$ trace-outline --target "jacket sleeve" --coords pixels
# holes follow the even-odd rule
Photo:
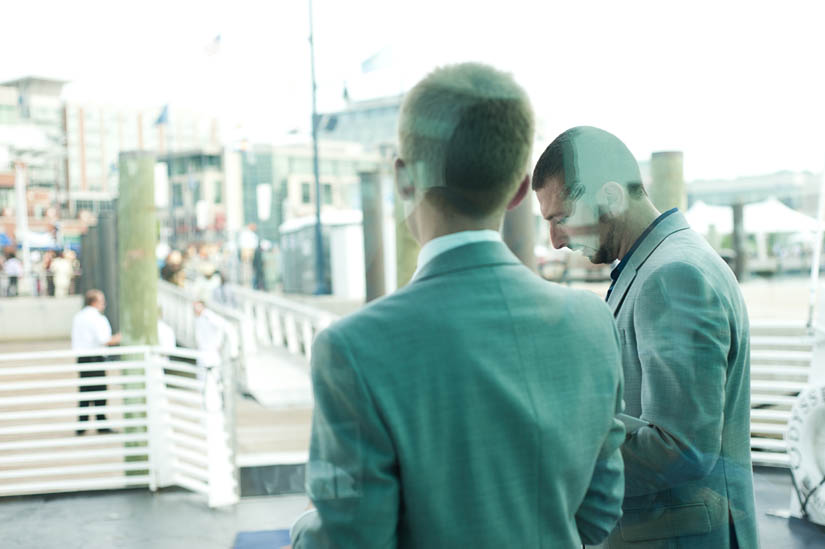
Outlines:
[[[706,477],[714,467],[720,455],[728,353],[730,348],[731,332],[727,312],[717,292],[694,265],[676,262],[659,268],[645,280],[634,307],[633,321],[641,370],[641,419],[652,425],[635,430],[622,447],[626,473],[626,496],[631,497],[653,493]]]
[[[396,534],[399,509],[399,481],[393,444],[366,385],[356,370],[354,360],[342,335],[333,327],[319,334],[313,347],[311,368],[315,401],[309,459],[306,472],[306,490],[317,510],[298,521],[293,528],[293,545],[296,549],[324,547],[394,548],[397,543]]]
[[[582,542],[588,545],[595,545],[606,539],[622,515],[622,503],[624,495],[624,469],[620,447],[625,438],[625,428],[622,422],[614,416],[602,445],[586,496],[576,513],[576,523]],[[618,349],[618,336],[614,325],[613,330],[615,353],[615,362],[611,365],[615,372],[616,385],[614,409],[616,414],[623,411],[623,378],[620,366],[620,357]]]

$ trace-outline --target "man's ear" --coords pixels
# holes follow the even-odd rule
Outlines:
[[[623,214],[627,208],[628,194],[624,186],[614,181],[608,181],[602,185],[597,194],[597,203],[600,210],[607,213],[612,217],[616,217]]]
[[[511,210],[517,207],[523,200],[526,197],[530,187],[530,175],[525,175],[517,190],[515,194],[508,204],[507,206],[507,210]]]
[[[408,169],[402,158],[396,158],[394,165],[395,181],[397,190],[400,196],[404,199],[411,199],[414,195],[414,185],[409,175]]]

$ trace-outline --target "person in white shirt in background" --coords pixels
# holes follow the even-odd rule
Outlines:
[[[16,256],[15,252],[10,252],[4,264],[4,272],[8,278],[8,282],[7,295],[10,296],[18,296],[18,280],[23,274],[23,264]]]
[[[73,350],[87,351],[117,345],[121,342],[121,334],[113,335],[109,321],[103,314],[106,305],[105,296],[100,290],[93,289],[86,292],[85,297],[85,307],[73,317],[71,337]],[[104,362],[106,357],[102,356],[78,356],[77,363],[83,363]],[[93,400],[80,400],[80,407],[99,406],[106,406],[106,399],[97,399]],[[105,370],[87,370],[80,372],[80,378],[93,377],[105,377]],[[87,392],[106,391],[107,385],[86,385],[80,386],[80,392]],[[106,421],[106,416],[99,412],[96,416],[97,421]],[[110,428],[97,429],[97,433],[112,433]],[[78,421],[83,422],[88,420],[88,415],[81,415]],[[75,434],[80,435],[85,434],[85,429],[79,429]]]
[[[74,273],[72,265],[70,261],[66,259],[63,250],[51,261],[50,267],[53,277],[55,291],[54,292],[55,297],[64,297],[68,295],[72,277]]]
[[[240,259],[240,283],[246,286],[251,285],[253,280],[253,275],[252,262],[255,251],[258,246],[259,238],[256,233],[257,227],[254,223],[251,223],[241,231],[238,238],[238,243]]]
[[[211,298],[218,303],[230,307],[236,307],[237,305],[232,291],[229,287],[228,282],[224,273],[219,271],[214,275],[218,277],[218,284],[212,291]]]
[[[213,291],[221,285],[221,278],[214,266],[208,262],[203,262],[199,268],[199,271],[192,285],[192,293],[196,296],[202,296],[205,298],[213,293]]]
[[[220,316],[207,308],[202,300],[198,300],[192,305],[195,316],[195,338],[197,350],[204,354],[198,361],[199,369],[198,378],[202,380],[206,367],[217,364],[220,357],[220,350],[226,335],[225,322]]]
[[[162,308],[158,307],[158,312],[157,329],[158,343],[159,347],[168,349],[176,347],[176,337],[172,327],[162,319],[163,313]]]

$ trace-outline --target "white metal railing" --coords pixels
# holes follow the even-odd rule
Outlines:
[[[174,484],[206,495],[211,507],[236,503],[239,492],[232,435],[232,399],[231,377],[223,376],[221,365],[199,366],[193,362],[203,358],[198,352],[144,346],[137,346],[81,352],[70,351],[0,354],[0,496],[147,486],[152,490]],[[86,356],[106,356],[108,361],[77,363],[76,358]],[[90,401],[106,401],[103,406],[82,406]],[[105,371],[103,378],[95,372]]]
[[[755,465],[788,467],[789,463],[784,436],[791,414],[791,409],[799,393],[807,387],[812,378],[815,338],[802,322],[751,322],[751,450],[752,460]]]
[[[226,294],[229,298],[227,303],[219,303],[208,298],[204,304],[225,321],[229,357],[235,365],[235,373],[239,386],[247,392],[246,359],[260,350],[274,347],[286,350],[309,364],[312,342],[317,333],[339,318],[334,314],[275,295],[234,285],[228,285]],[[195,348],[195,317],[192,305],[197,298],[187,290],[159,280],[158,300],[163,312],[163,318],[172,326],[180,343]]]
[[[253,290],[235,285],[230,285],[231,296],[237,307],[248,318],[253,319],[255,342],[262,347],[277,347],[287,349],[290,353],[303,357],[308,362],[311,357],[311,347],[315,336],[339,317],[331,313],[314,307],[295,302],[283,297],[269,293]]]
[[[209,299],[204,304],[223,319],[225,336],[221,355],[233,366],[235,379],[242,390],[246,390],[245,357],[257,353],[257,344],[252,320],[244,316],[241,312]],[[196,297],[184,289],[165,281],[158,280],[158,302],[162,312],[163,319],[173,328],[178,344],[191,348],[196,349],[195,327],[196,319],[193,308]]]
[[[806,387],[811,378],[814,338],[802,322],[755,321],[751,325],[751,437],[752,459],[755,464],[788,467],[788,458],[783,437],[796,396]],[[206,304],[228,320],[233,319],[234,331],[246,350],[280,346],[309,362],[312,341],[316,334],[335,320],[335,315],[279,296],[230,284],[229,291],[233,308],[210,302]],[[182,314],[188,318],[175,320],[175,327],[186,333],[193,333],[194,318],[191,305],[195,298],[181,289],[167,285],[180,304],[175,306],[178,315]],[[167,302],[173,298],[167,296],[160,301]]]

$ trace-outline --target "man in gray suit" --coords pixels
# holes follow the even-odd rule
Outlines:
[[[580,250],[594,263],[619,262],[612,270],[607,302],[615,316],[621,339],[625,389],[627,439],[622,448],[626,471],[624,516],[605,544],[609,548],[757,548],[749,436],[749,339],[748,316],[739,287],[730,269],[676,209],[660,214],[647,197],[635,159],[625,145],[613,135],[593,127],[575,127],[561,134],[543,153],[534,170],[533,181],[543,215],[549,222],[552,245]]]
[[[292,530],[294,546],[368,549],[374,547],[571,548],[605,539],[619,517],[624,484],[620,450],[625,430],[615,414],[620,411],[622,387],[618,338],[610,311],[599,297],[545,282],[521,264],[502,241],[499,232],[505,209],[516,206],[529,192],[528,166],[533,138],[533,113],[525,93],[509,76],[483,64],[463,64],[437,69],[406,94],[399,121],[400,157],[395,163],[398,192],[404,200],[408,226],[422,246],[416,274],[409,285],[345,318],[318,335],[312,353],[312,381],[316,401],[306,485],[315,508],[299,518]]]

